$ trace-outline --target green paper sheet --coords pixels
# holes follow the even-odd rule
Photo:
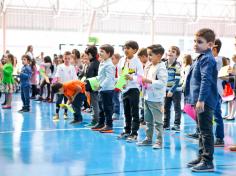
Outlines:
[[[125,67],[122,71],[122,73],[117,82],[115,86],[115,88],[122,90],[124,89],[122,88],[126,85],[127,81],[125,77],[125,76],[129,74],[129,69]]]
[[[68,109],[71,113],[75,113],[73,109],[70,105],[66,104],[59,104],[60,107],[66,109]]]
[[[93,91],[97,91],[99,88],[100,87],[98,79],[95,77],[90,78],[86,79],[88,80]]]

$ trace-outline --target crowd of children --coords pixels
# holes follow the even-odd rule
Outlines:
[[[113,133],[113,121],[121,118],[121,111],[124,110],[124,131],[118,135],[118,139],[130,142],[137,142],[137,146],[152,146],[154,150],[163,148],[164,144],[163,136],[164,130],[173,130],[180,133],[181,118],[182,114],[181,103],[181,98],[183,94],[185,103],[190,105],[195,108],[197,116],[196,121],[196,133],[188,135],[199,140],[199,150],[197,158],[186,165],[196,172],[207,171],[214,171],[213,159],[214,145],[219,146],[224,146],[224,127],[221,109],[222,99],[224,95],[224,86],[230,84],[235,90],[236,60],[235,56],[233,57],[234,67],[229,67],[228,72],[231,76],[228,78],[218,78],[217,75],[222,66],[227,65],[227,59],[218,55],[222,44],[220,40],[215,38],[215,34],[213,30],[205,28],[197,31],[194,36],[194,51],[199,54],[194,61],[190,55],[184,55],[182,63],[178,62],[178,58],[180,55],[180,49],[176,46],[172,46],[168,49],[166,57],[164,58],[165,49],[159,44],[154,44],[140,50],[137,41],[128,41],[123,45],[124,57],[121,57],[118,53],[114,53],[114,47],[108,44],[101,45],[98,52],[97,46],[88,46],[82,55],[76,48],[72,52],[66,51],[63,55],[55,56],[53,62],[49,56],[44,57],[43,53],[38,57],[34,57],[32,45],[28,46],[26,53],[22,57],[22,62],[23,66],[21,70],[18,74],[20,81],[22,104],[22,109],[18,111],[24,113],[30,111],[30,98],[37,101],[54,102],[54,94],[56,94],[56,111],[53,117],[54,122],[60,120],[59,112],[64,99],[64,119],[68,118],[68,107],[72,106],[73,118],[72,124],[83,122],[82,109],[92,109],[92,118],[90,123],[86,126],[91,128],[91,130],[103,133]],[[5,94],[5,101],[2,105],[2,109],[11,109],[12,94],[15,89],[13,75],[14,56],[11,53],[3,56],[0,66],[1,92]],[[235,99],[232,99],[228,104],[229,109],[228,114],[225,118],[232,121],[235,117]],[[140,123],[146,125],[146,138],[138,142],[137,140]],[[174,125],[170,127],[171,111],[172,101],[174,108],[175,116]],[[212,119],[214,114],[216,125],[216,139],[214,140]],[[45,84],[47,87],[47,94],[44,99],[45,88]],[[156,139],[153,139],[154,127],[156,132]],[[119,104],[121,98],[123,106]],[[32,94],[30,97],[30,88]]]

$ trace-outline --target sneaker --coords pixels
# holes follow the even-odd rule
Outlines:
[[[19,110],[17,111],[19,112],[24,112],[24,108],[23,108]]]
[[[199,139],[199,134],[198,133],[195,133],[191,134],[187,134],[187,138],[188,137],[195,139]]]
[[[2,106],[6,105],[6,102],[4,102],[1,104]]]
[[[57,114],[53,116],[53,120],[56,120],[54,121],[59,120],[59,115]]]
[[[2,106],[2,109],[11,109],[11,106],[9,105],[6,105]]]
[[[147,124],[146,123],[145,121],[141,121],[143,122],[139,122],[141,123],[139,124],[143,126]]]
[[[117,139],[128,139],[126,138],[130,136],[130,134],[129,133],[123,132],[118,136],[117,135]]]
[[[196,159],[192,161],[191,160],[188,164],[187,162],[187,167],[190,167],[188,168],[193,167],[195,166],[201,162],[201,158],[197,158],[199,159]]]
[[[216,138],[216,140],[214,144],[215,147],[224,147],[224,140],[219,138]]]
[[[99,130],[99,132],[104,133],[113,133],[113,128],[109,126],[105,125],[104,127]]]
[[[229,118],[224,119],[228,121],[235,120],[235,118],[233,117],[227,117]]]
[[[180,132],[180,125],[175,125],[170,129],[175,131],[177,132]]]
[[[87,124],[86,127],[93,127],[98,123],[95,121],[91,121],[91,123]]]
[[[126,141],[129,142],[137,142],[137,135],[133,134],[131,134],[131,135],[127,137]]]
[[[112,118],[112,120],[119,120],[119,117],[120,115],[116,113],[113,113]]]
[[[96,131],[100,131],[104,126],[104,124],[101,124],[97,123],[96,125],[91,128],[91,130]]]
[[[165,130],[170,130],[170,126],[164,125],[163,128]]]
[[[36,101],[43,101],[43,98],[42,97],[37,97],[39,98],[34,100]]]
[[[154,149],[161,149],[162,148],[162,144],[160,142],[156,142],[152,147]]]
[[[82,122],[82,120],[74,120],[69,123],[71,124],[77,124]]]
[[[29,112],[31,110],[27,108],[22,111],[24,112]]]
[[[201,162],[195,166],[191,169],[193,172],[214,172],[214,167],[213,163],[209,163],[202,161],[204,162]]]
[[[137,143],[138,146],[151,146],[152,144],[152,140],[147,138],[146,138],[142,141]]]
[[[34,96],[30,97],[30,99],[37,99],[35,98],[37,97]]]
[[[68,119],[68,115],[66,114],[63,115],[63,116],[66,121]]]

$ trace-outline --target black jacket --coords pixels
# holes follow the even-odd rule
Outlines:
[[[87,69],[86,76],[86,78],[89,78],[94,77],[98,75],[98,71],[99,65],[100,64],[98,60],[95,58],[94,58],[90,60],[90,63]]]

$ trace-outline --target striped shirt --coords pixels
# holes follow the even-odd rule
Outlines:
[[[168,73],[168,74],[167,91],[170,92],[174,93],[176,91],[182,91],[182,84],[180,80],[181,78],[180,74],[181,72],[181,68],[180,64],[176,61],[170,66],[168,65],[168,61],[166,61],[166,66]]]

